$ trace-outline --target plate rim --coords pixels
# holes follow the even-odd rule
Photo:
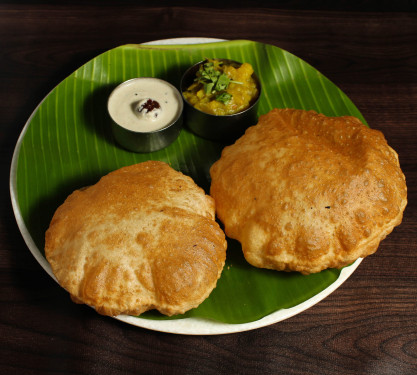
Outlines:
[[[324,299],[337,289],[352,275],[363,259],[359,258],[352,264],[342,269],[338,277],[334,282],[317,294],[303,302],[290,308],[282,309],[276,311],[258,320],[246,323],[227,323],[201,318],[194,317],[170,320],[159,320],[145,319],[140,317],[124,315],[119,315],[112,318],[134,326],[160,332],[188,335],[213,335],[228,334],[242,332],[260,328],[271,325],[290,318],[308,309]],[[49,264],[36,245],[25,224],[21,214],[17,198],[17,166],[19,154],[22,142],[30,123],[41,105],[51,93],[61,82],[59,82],[40,102],[33,111],[26,122],[19,136],[15,147],[13,153],[10,170],[9,182],[10,196],[15,219],[22,236],[28,248],[36,260],[55,282],[59,284]],[[143,45],[184,45],[212,43],[229,41],[225,39],[200,37],[183,37],[181,38],[172,38],[157,40],[141,43]]]

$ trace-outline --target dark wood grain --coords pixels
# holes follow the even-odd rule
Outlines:
[[[403,375],[417,374],[417,216],[417,16],[415,2],[339,2],[288,2],[256,1],[198,3],[190,1],[172,2],[68,2],[2,1],[0,5],[0,172],[2,176],[0,202],[0,374],[254,374],[348,374]],[[81,65],[100,53],[122,44],[186,36],[213,37],[231,39],[250,39],[279,46],[306,60],[340,87],[352,99],[372,127],[383,131],[390,145],[399,152],[401,165],[407,178],[409,203],[402,224],[382,242],[376,254],[364,260],[358,269],[339,289],[317,305],[290,319],[265,328],[236,334],[215,336],[182,336],[143,330],[97,314],[91,308],[73,304],[65,292],[42,270],[27,248],[16,225],[9,198],[8,177],[13,150],[25,122],[39,102],[52,88]]]

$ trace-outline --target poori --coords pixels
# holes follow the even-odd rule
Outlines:
[[[222,221],[227,236],[240,242],[246,260],[254,266],[269,269],[300,272],[304,274],[314,273],[329,268],[340,268],[375,252],[379,244],[402,220],[403,212],[407,202],[407,189],[405,179],[400,167],[397,153],[390,147],[380,131],[370,129],[353,116],[330,117],[311,111],[292,109],[275,109],[260,117],[258,124],[249,128],[242,137],[222,151],[221,158],[211,166],[211,184],[210,193],[215,201],[218,218]]]
[[[101,314],[112,316],[122,314],[138,315],[150,309],[156,309],[167,315],[180,314],[197,306],[206,299],[215,287],[223,268],[226,254],[226,242],[224,233],[216,222],[214,201],[189,177],[175,170],[165,163],[156,161],[148,161],[119,169],[104,176],[94,185],[73,192],[56,211],[46,233],[45,253],[59,284],[69,292],[74,301],[92,306]]]

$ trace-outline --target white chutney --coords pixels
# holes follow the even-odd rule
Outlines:
[[[180,115],[182,98],[180,94],[176,88],[167,82],[156,78],[136,78],[127,81],[116,87],[109,97],[108,104],[108,110],[110,115],[114,122],[126,129],[136,132],[153,132],[163,128],[174,122]]]

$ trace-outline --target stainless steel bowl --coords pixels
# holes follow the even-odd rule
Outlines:
[[[142,77],[144,78],[135,78],[124,82],[117,86],[112,92],[109,97],[107,105],[109,114],[112,120],[112,130],[115,140],[124,148],[130,151],[141,153],[153,152],[166,147],[176,140],[179,135],[182,128],[183,118],[182,114],[183,110],[183,102],[181,94],[179,92],[174,86],[167,82],[156,78]],[[135,84],[139,86],[143,79],[157,81],[171,88],[177,97],[178,109],[176,117],[170,122],[161,128],[153,131],[140,131],[128,129],[116,121],[110,110],[111,102],[116,92],[124,89],[129,85]]]
[[[259,101],[261,94],[261,84],[255,72],[252,77],[253,77],[258,87],[258,96],[252,100],[249,107],[245,110],[231,115],[226,115],[220,116],[206,113],[197,109],[192,105],[182,96],[185,103],[184,110],[184,125],[197,135],[209,140],[229,142],[233,141],[242,136],[247,128],[257,123],[257,112]],[[200,61],[186,70],[181,79],[180,88],[182,94],[193,82],[200,65],[206,61]],[[217,59],[229,64],[239,67],[242,63],[227,59]]]

